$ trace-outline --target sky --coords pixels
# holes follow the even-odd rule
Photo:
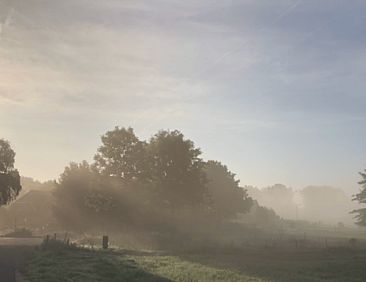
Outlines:
[[[103,0],[0,0],[0,137],[9,140],[17,154],[16,166],[22,174],[41,180],[56,179],[70,161],[91,161],[100,143],[100,135],[117,126],[132,126],[140,139],[148,139],[160,129],[179,129],[202,150],[204,159],[220,160],[234,172],[244,185],[266,186],[281,182],[297,190],[307,185],[329,185],[342,188],[350,194],[358,191],[358,172],[366,168],[365,150],[366,92],[366,2],[361,0],[260,0],[184,0]]]

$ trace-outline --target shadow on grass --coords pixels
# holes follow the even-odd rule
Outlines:
[[[212,277],[218,281],[258,281],[276,281],[280,282],[293,281],[365,281],[366,273],[366,254],[365,250],[345,249],[278,249],[257,247],[259,248],[237,249],[204,250],[185,252],[151,252],[122,250],[116,251],[96,251],[76,248],[68,249],[40,249],[34,252],[27,269],[30,281],[48,281],[52,282],[71,281],[89,282],[99,281],[172,281],[176,280],[183,281],[209,281],[206,277]],[[232,280],[224,280],[216,279],[218,276],[227,277]],[[240,273],[244,277],[240,277],[236,273]],[[169,276],[171,280],[164,278]]]
[[[159,276],[151,273],[141,268],[133,261],[120,253],[116,253],[112,251],[96,251],[90,250],[73,248],[75,249],[53,250],[38,250],[33,254],[32,258],[29,262],[27,269],[27,276],[31,282],[34,281],[60,282],[64,281],[93,282],[101,281],[105,282],[122,281],[136,281],[167,282],[171,280]]]
[[[366,277],[366,251],[346,248],[320,249],[298,249],[286,250],[266,248],[260,248],[243,249],[234,251],[232,250],[218,252],[214,251],[182,253],[176,254],[180,259],[207,266],[224,269],[232,269],[240,272],[240,273],[268,281],[276,281],[280,282],[295,281],[365,281]]]

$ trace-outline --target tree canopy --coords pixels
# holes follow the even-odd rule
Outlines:
[[[366,170],[365,168],[364,172],[360,172],[362,179],[359,183],[362,187],[360,192],[354,196],[353,200],[357,201],[361,204],[366,204]],[[366,208],[362,208],[355,210],[352,212],[356,214],[355,218],[356,220],[356,224],[363,226],[366,226]]]
[[[230,171],[226,166],[217,161],[210,160],[205,165],[205,170],[208,181],[208,191],[211,198],[212,207],[215,213],[221,217],[226,218],[235,217],[237,213],[245,213],[249,211],[252,205],[252,199],[247,194],[246,190],[239,186],[239,180],[235,179],[235,174]]]
[[[145,143],[140,141],[136,136],[132,128],[123,128],[115,127],[115,130],[109,131],[101,137],[102,145],[98,149],[98,151],[94,158],[96,166],[102,174],[120,178],[128,182],[133,180],[140,179],[145,175],[142,175],[146,172],[145,167],[146,160],[145,159]]]
[[[92,166],[85,161],[79,164],[75,163],[71,163],[64,171],[61,175],[56,185],[56,188],[53,194],[57,200],[54,207],[54,212],[60,223],[65,227],[80,231],[94,226],[99,227],[104,216],[109,216],[114,213],[115,209],[119,206],[118,201],[119,197],[115,195],[116,191],[114,183],[114,178],[103,176]]]
[[[61,222],[68,223],[70,227],[83,229],[88,228],[93,217],[98,218],[108,215],[109,220],[123,224],[136,224],[142,217],[146,220],[140,225],[155,224],[169,217],[174,223],[179,216],[192,217],[204,217],[210,214],[227,219],[233,217],[238,213],[245,213],[249,211],[251,204],[251,199],[247,196],[246,191],[238,186],[239,182],[229,170],[218,162],[212,161],[205,163],[201,158],[201,150],[178,130],[170,131],[160,131],[154,135],[147,141],[141,141],[134,133],[132,128],[116,127],[101,137],[102,145],[98,148],[93,164],[83,163],[79,164],[71,163],[60,176],[55,193],[56,201],[55,213]],[[76,219],[75,214],[86,219]],[[94,225],[98,224],[94,219]]]
[[[200,149],[196,148],[191,140],[185,139],[183,134],[176,130],[174,131],[161,131],[151,138],[148,146],[148,150],[151,162],[152,181],[161,198],[171,207],[178,206],[193,206],[202,204],[206,195],[206,179],[203,170],[204,163],[200,157],[201,153]]]
[[[12,149],[8,141],[0,139],[0,205],[5,205],[14,200],[21,190],[20,177],[18,170],[14,169],[15,157],[15,153]]]

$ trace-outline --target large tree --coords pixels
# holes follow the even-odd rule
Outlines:
[[[20,178],[19,172],[14,168],[15,158],[15,153],[12,149],[8,141],[0,139],[0,206],[7,204],[16,198],[19,193],[21,189]]]
[[[147,169],[146,168],[147,163],[146,158],[146,149],[145,151],[146,144],[137,138],[132,128],[123,128],[115,127],[115,130],[109,131],[101,137],[102,144],[94,158],[96,167],[102,174],[119,178],[126,182],[130,182],[136,180],[143,180],[146,176]]]
[[[207,194],[206,183],[207,181],[203,169],[204,163],[200,157],[201,153],[200,149],[195,147],[192,141],[184,138],[184,135],[175,129],[174,131],[161,131],[151,138],[148,147],[149,158],[152,178],[152,182],[161,200],[168,206],[172,208],[199,206],[203,204]]]
[[[245,213],[249,211],[252,205],[252,199],[248,195],[246,190],[239,186],[239,180],[235,179],[235,174],[228,170],[227,166],[224,165],[217,161],[208,161],[205,166],[205,170],[208,180],[208,191],[211,198],[211,205],[216,215],[222,218],[228,218],[235,217],[239,213]]]
[[[81,232],[93,230],[116,230],[128,226],[130,227],[134,225],[145,226],[153,223],[151,219],[152,215],[150,207],[144,189],[134,189],[135,185],[130,185],[118,177],[103,175],[93,166],[84,161],[80,164],[72,163],[64,170],[56,184],[56,188],[53,193],[55,198],[54,213],[58,221],[64,228]]]
[[[362,187],[361,191],[357,194],[354,196],[353,200],[357,201],[361,204],[366,204],[366,170],[365,168],[364,172],[360,172],[362,179],[359,183]],[[362,208],[355,210],[352,212],[356,214],[355,218],[356,220],[356,224],[363,226],[366,226],[366,208]]]
[[[82,231],[93,228],[100,228],[107,217],[109,219],[116,213],[116,209],[118,205],[118,197],[116,197],[116,191],[115,186],[112,181],[114,178],[103,176],[85,161],[79,164],[71,163],[64,171],[56,184],[56,188],[53,193],[55,198],[54,212],[58,222],[66,228],[74,230]]]

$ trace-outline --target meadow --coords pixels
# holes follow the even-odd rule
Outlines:
[[[197,251],[159,251],[146,251],[115,249],[109,250],[74,248],[39,249],[35,250],[24,272],[30,281],[48,281],[52,282],[71,281],[89,282],[106,281],[205,281],[324,281],[363,281],[366,276],[366,252],[365,248],[342,247],[314,248],[310,247],[288,248],[281,248],[266,246],[252,248],[251,247],[210,249]]]

